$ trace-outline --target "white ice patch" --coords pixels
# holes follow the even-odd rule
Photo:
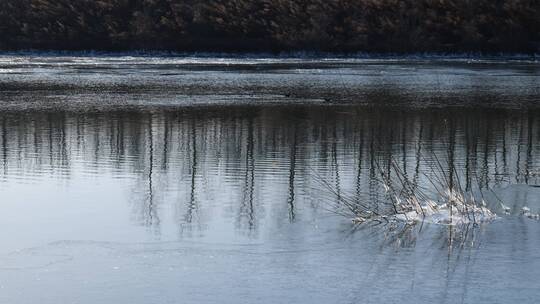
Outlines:
[[[419,222],[423,222],[441,225],[457,225],[486,223],[494,220],[498,217],[495,213],[488,209],[484,201],[476,201],[472,196],[468,199],[461,192],[447,190],[442,198],[445,203],[439,204],[432,200],[421,201],[415,197],[402,198],[397,196],[393,199],[395,213],[387,215],[371,216],[361,217],[359,216],[352,221],[355,223],[361,223],[374,220],[377,221],[383,220],[388,221],[401,221],[409,223]]]
[[[485,207],[472,206],[465,209],[458,209],[455,207],[450,208],[445,204],[429,211],[423,208],[427,212],[419,213],[416,211],[411,211],[401,214],[397,214],[393,216],[396,220],[410,222],[423,222],[444,225],[459,225],[475,223],[481,223],[493,221],[497,218],[496,214]]]

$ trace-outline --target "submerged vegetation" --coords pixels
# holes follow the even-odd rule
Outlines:
[[[380,218],[404,221],[410,223],[421,221],[447,225],[477,224],[495,219],[496,215],[487,207],[481,192],[481,198],[476,198],[472,190],[463,188],[458,174],[454,172],[447,174],[435,155],[436,165],[429,174],[424,176],[427,186],[423,186],[410,179],[400,168],[396,161],[390,159],[390,166],[391,170],[386,173],[381,169],[381,181],[385,190],[385,199],[391,206],[386,214],[380,215]],[[372,216],[365,216],[365,212],[355,211],[356,216],[355,221],[360,223],[372,219]]]
[[[0,49],[36,48],[41,49],[91,49],[114,50],[137,49],[247,51],[315,50],[326,51],[410,52],[423,51],[458,52],[466,51],[509,52],[537,52],[540,48],[540,2],[527,0],[480,1],[458,0],[409,0],[405,1],[387,0],[304,0],[294,1],[272,0],[115,0],[2,0],[0,4]]]
[[[406,226],[418,223],[426,223],[462,227],[468,230],[469,225],[477,226],[497,219],[496,209],[507,215],[510,214],[510,208],[504,204],[491,188],[484,185],[484,189],[478,184],[474,185],[470,184],[466,185],[460,180],[460,174],[454,166],[442,161],[433,153],[430,157],[426,158],[422,156],[427,165],[428,170],[412,178],[401,168],[399,162],[390,156],[382,163],[374,161],[378,174],[372,178],[380,184],[383,190],[382,200],[378,194],[370,193],[348,195],[336,190],[326,181],[318,176],[319,181],[329,193],[337,198],[333,207],[332,212],[351,218],[354,225],[369,224],[392,224],[401,223]],[[538,219],[540,215],[532,213],[528,207],[523,207],[519,215],[532,219]]]

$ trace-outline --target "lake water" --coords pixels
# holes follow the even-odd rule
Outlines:
[[[540,221],[520,216],[522,206],[540,213],[540,63],[523,61],[413,60],[182,57],[2,55],[0,63],[0,303],[472,303],[538,303],[540,296]],[[429,164],[424,155],[439,155],[449,172],[457,172],[466,186],[489,189],[511,209],[506,215],[496,200],[488,200],[488,207],[500,216],[496,221],[465,229],[427,224],[398,229],[382,226],[354,227],[350,218],[335,214],[339,195],[379,197],[382,188],[376,180],[378,162],[394,159],[409,177],[428,185]]]

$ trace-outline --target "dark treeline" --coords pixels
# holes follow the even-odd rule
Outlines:
[[[535,0],[288,0],[35,0],[0,0],[0,49],[58,49],[81,50],[86,49],[115,50],[143,49],[189,51],[275,51],[290,50],[392,52],[412,52],[419,51],[452,52],[482,51],[487,52],[537,52],[540,48],[540,2]]]

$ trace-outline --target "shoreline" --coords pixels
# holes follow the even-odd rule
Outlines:
[[[540,53],[493,53],[471,52],[463,53],[459,52],[455,53],[419,52],[415,53],[380,53],[358,52],[351,53],[304,51],[282,52],[188,52],[153,50],[106,51],[100,50],[81,50],[77,51],[67,50],[54,50],[24,49],[26,50],[6,51],[0,50],[0,56],[23,56],[46,57],[134,57],[142,58],[146,57],[195,58],[253,59],[295,59],[330,60],[334,59],[339,60],[355,59],[362,60],[431,60],[454,61],[472,60],[477,61],[527,61],[536,63],[540,61]]]

